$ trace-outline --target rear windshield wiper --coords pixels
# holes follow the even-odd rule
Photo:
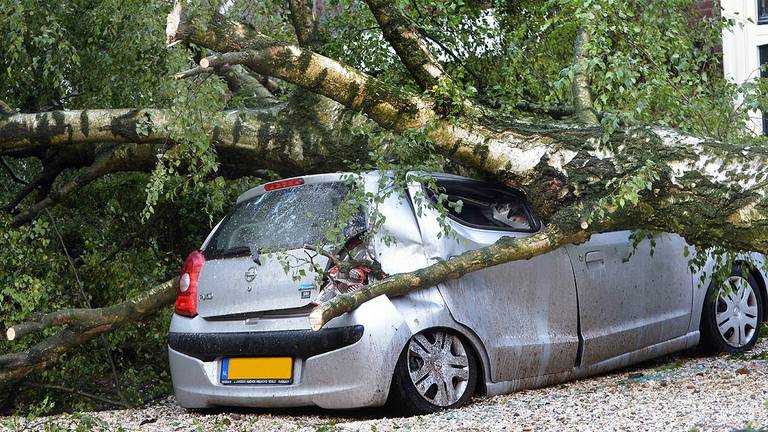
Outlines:
[[[234,257],[239,256],[245,256],[251,254],[251,249],[247,246],[238,246],[229,248],[219,251],[213,251],[213,255],[218,258]]]

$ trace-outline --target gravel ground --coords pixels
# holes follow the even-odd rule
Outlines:
[[[636,431],[701,431],[768,430],[768,361],[759,358],[768,358],[768,340],[762,340],[753,351],[742,356],[704,357],[695,352],[687,352],[606,375],[541,389],[525,391],[503,396],[477,398],[467,407],[431,415],[406,418],[388,417],[389,413],[382,409],[347,411],[331,411],[316,409],[218,411],[211,413],[189,413],[177,406],[173,397],[141,409],[84,413],[26,420],[10,417],[0,418],[0,431],[28,430],[183,431],[361,431],[523,431],[556,430],[603,431],[613,430]]]

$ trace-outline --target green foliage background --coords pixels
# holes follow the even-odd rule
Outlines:
[[[35,312],[46,312],[63,307],[102,306],[118,302],[176,274],[185,255],[199,244],[239,193],[256,184],[259,179],[224,180],[207,137],[200,126],[215,111],[236,105],[219,79],[174,82],[172,74],[190,67],[205,51],[194,46],[166,48],[164,38],[165,16],[171,5],[162,0],[14,0],[0,2],[0,99],[25,112],[67,108],[159,107],[174,111],[171,133],[181,145],[159,156],[157,168],[151,173],[112,174],[91,184],[25,227],[10,228],[10,215],[0,213],[0,327],[8,327]],[[718,138],[763,141],[746,134],[747,110],[765,107],[763,81],[737,85],[722,79],[718,41],[722,30],[738,24],[717,18],[695,16],[692,0],[530,0],[485,2],[465,0],[398,0],[398,4],[426,38],[454,80],[452,85],[428,90],[436,99],[468,97],[507,116],[524,115],[513,108],[521,100],[542,104],[570,104],[572,38],[581,25],[592,33],[590,72],[596,108],[606,113],[602,121],[609,130],[623,121],[655,122]],[[70,353],[59,366],[33,375],[33,382],[58,384],[119,398],[107,353],[114,358],[121,393],[130,403],[140,403],[170,393],[165,344],[170,310],[148,322],[134,324]],[[318,50],[411,92],[419,91],[386,43],[366,5],[358,0],[326,0],[321,26],[325,42]],[[244,14],[260,30],[282,40],[293,40],[284,1],[248,2],[240,0],[230,9],[235,18]],[[424,133],[407,134],[395,153],[397,164],[436,166]],[[50,393],[46,410],[89,408],[92,402],[60,393]],[[26,389],[14,400],[22,411],[44,399],[41,389]],[[28,180],[41,170],[39,163],[31,159],[11,162],[15,171]],[[8,202],[19,189],[3,171],[0,184],[0,202]],[[36,339],[29,338],[17,343],[0,343],[0,353],[22,349]],[[380,167],[390,163],[392,154],[380,156]],[[182,160],[192,166],[181,174],[177,168]]]

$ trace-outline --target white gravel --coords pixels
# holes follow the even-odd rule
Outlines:
[[[72,414],[29,420],[8,417],[0,418],[0,430],[55,430],[56,426],[65,430],[146,431],[344,431],[533,431],[548,430],[611,431],[705,431],[768,430],[768,361],[754,358],[768,352],[768,341],[764,340],[751,352],[738,358],[730,356],[704,357],[694,352],[688,352],[606,375],[541,389],[525,391],[503,396],[478,398],[465,408],[430,415],[407,418],[387,418],[388,412],[382,409],[347,411],[329,411],[318,409],[263,410],[230,410],[204,414],[188,412],[176,405],[173,398],[141,409]]]

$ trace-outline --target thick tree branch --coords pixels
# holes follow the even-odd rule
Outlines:
[[[377,79],[323,56],[295,46],[283,45],[276,45],[267,49],[255,51],[227,52],[202,59],[199,65],[204,68],[241,64],[261,74],[276,77],[332,99],[357,112],[363,112],[383,127],[397,131],[404,131],[411,128],[420,127],[425,121],[424,115],[432,115],[431,110],[426,107],[420,99],[397,91]]]
[[[547,227],[538,233],[529,237],[520,238],[504,237],[490,246],[467,252],[455,257],[412,272],[397,274],[347,294],[340,294],[328,302],[315,307],[309,317],[311,328],[316,331],[320,329],[332,319],[356,308],[363,303],[381,295],[394,296],[403,295],[418,289],[435,286],[443,282],[459,278],[468,273],[515,260],[529,259],[553,250],[566,244],[585,240],[589,236],[586,231],[573,230],[561,232],[557,227]]]
[[[300,95],[285,102],[258,109],[222,112],[201,126],[208,130],[224,170],[230,171],[232,175],[246,175],[260,169],[270,169],[286,176],[343,169],[340,161],[328,156],[339,153],[342,149],[346,159],[358,162],[367,157],[368,147],[367,138],[354,133],[354,129],[368,120],[347,111],[331,101]],[[57,165],[67,168],[88,167],[96,158],[82,158],[87,149],[96,150],[103,142],[118,143],[115,150],[139,142],[154,150],[140,153],[149,156],[140,165],[126,168],[130,171],[138,171],[148,163],[153,166],[162,147],[176,144],[167,131],[169,113],[161,110],[138,110],[114,109],[53,112],[30,114],[17,114],[0,121],[0,149],[19,151],[24,158],[33,149],[56,150],[58,157],[68,161]]]
[[[211,41],[209,48],[217,47],[223,54],[203,59],[200,66],[207,67],[231,64],[243,64],[260,74],[276,77],[332,99],[357,112],[362,112],[383,127],[398,133],[424,129],[436,147],[436,151],[463,165],[474,168],[491,176],[506,178],[514,177],[511,181],[518,185],[527,184],[531,178],[528,171],[532,168],[519,152],[533,151],[546,154],[546,149],[530,149],[544,144],[537,139],[537,133],[498,132],[484,127],[475,122],[449,123],[438,118],[428,101],[393,88],[377,79],[331,59],[298,47],[281,45],[274,41],[266,41],[265,36],[259,35],[259,43],[271,46],[265,49],[249,51],[238,51],[239,47],[249,44],[242,37],[233,41]],[[177,38],[199,39],[193,25],[185,22],[186,33],[173,36]],[[239,34],[237,25],[226,21],[231,28],[217,31],[226,35]]]
[[[256,107],[275,105],[278,101],[273,93],[263,85],[255,75],[244,68],[239,66],[232,67],[223,67],[216,70],[216,72],[227,84],[228,88],[234,96],[246,99],[252,99],[257,100]]]
[[[173,303],[176,293],[177,278],[158,285],[145,293],[125,302],[103,308],[62,310],[34,318],[29,322],[12,327],[6,333],[7,338],[11,340],[52,327],[65,326],[61,331],[44,339],[26,351],[0,355],[0,389],[6,389],[35,370],[47,367],[57,362],[62,354],[92,339],[117,327],[133,322],[137,322],[151,316],[161,309]]]
[[[56,202],[67,193],[107,172],[126,171],[150,171],[157,162],[157,155],[175,144],[167,130],[168,113],[160,110],[133,110],[115,109],[54,112],[31,114],[17,114],[0,121],[0,148],[14,151],[23,157],[53,151],[51,162],[44,165],[44,170],[18,193],[15,199],[4,207],[11,211],[29,194],[53,182],[63,170],[85,168],[80,177],[51,196],[42,198],[26,212],[16,216],[19,223],[29,220],[43,208]],[[365,162],[369,156],[369,138],[354,131],[370,121],[345,109],[337,103],[313,94],[301,93],[292,97],[287,101],[252,110],[222,112],[201,127],[208,129],[220,163],[221,176],[234,177],[262,174],[265,169],[286,176],[342,170],[352,164]],[[100,155],[104,157],[118,151],[118,159],[95,166]],[[110,145],[101,144],[101,140],[118,142]],[[139,145],[130,139],[149,141]],[[102,125],[95,131],[92,125]],[[385,139],[375,145],[389,142]]]
[[[93,110],[54,111],[31,114],[15,114],[0,120],[0,152],[22,148],[48,148],[87,143],[93,144],[108,143],[158,143],[168,139],[168,135],[164,131],[167,125],[168,119],[164,111],[149,109],[120,109],[104,110]]]
[[[115,149],[110,149],[106,151],[90,166],[84,169],[72,180],[68,182],[55,191],[50,193],[44,198],[15,216],[12,221],[12,225],[19,226],[34,219],[40,212],[54,204],[60,202],[64,199],[96,179],[110,173],[133,170],[148,171],[154,166],[153,159],[154,154],[152,147],[135,144],[128,144]]]
[[[430,89],[439,83],[439,79],[448,79],[442,67],[437,61],[429,50],[428,46],[416,27],[412,24],[398,7],[396,2],[384,0],[365,0],[378,23],[386,39],[394,49],[400,59],[422,90]]]
[[[317,24],[317,20],[314,15],[313,4],[312,0],[288,0],[291,21],[300,46],[311,48],[315,48],[319,42],[319,38]]]
[[[599,124],[598,119],[593,106],[593,102],[590,87],[589,65],[588,67],[589,58],[586,49],[589,43],[590,36],[588,30],[583,26],[578,29],[575,39],[573,64],[574,72],[572,80],[572,90],[575,112],[577,117],[581,122],[591,125]]]

